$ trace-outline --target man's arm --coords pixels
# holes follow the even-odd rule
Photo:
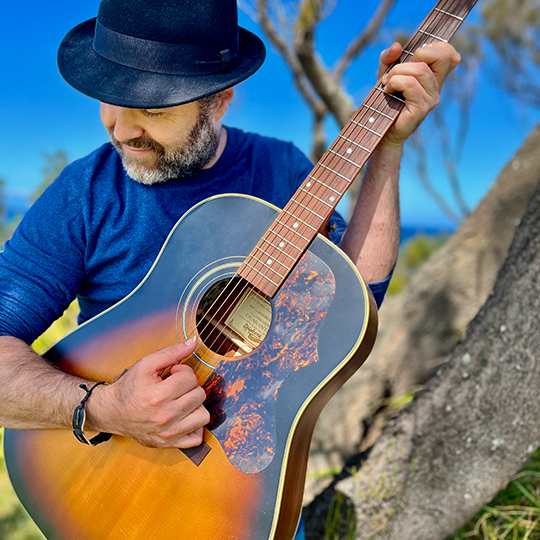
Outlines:
[[[340,246],[356,265],[366,282],[377,282],[387,278],[395,265],[399,246],[400,229],[399,216],[399,169],[404,142],[416,129],[428,114],[439,102],[439,94],[448,75],[459,63],[461,57],[450,44],[438,43],[417,50],[411,62],[397,65],[382,79],[388,93],[402,92],[406,101],[405,108],[376,149],[369,161],[358,202]],[[379,70],[380,78],[391,64],[398,59],[403,49],[397,43],[381,54]]]
[[[176,364],[195,350],[195,343],[188,342],[165,349],[141,359],[122,377],[112,385],[96,387],[86,406],[87,416],[86,425],[87,429],[126,436],[146,446],[186,448],[202,443],[202,427],[210,421],[209,415],[202,404],[206,396],[190,367]],[[8,336],[1,336],[0,344],[0,425],[14,429],[70,429],[74,410],[86,393],[79,388],[80,384],[92,385],[93,383],[61,372],[39,356],[21,340]],[[171,375],[164,381],[158,374],[167,367],[171,367]]]

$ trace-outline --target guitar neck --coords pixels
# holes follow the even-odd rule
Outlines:
[[[379,143],[405,106],[405,100],[400,93],[387,94],[380,80],[373,89],[288,203],[239,269],[238,274],[269,297],[273,297],[320,229],[328,220],[339,202]],[[478,0],[440,0],[405,46],[399,59],[393,65],[410,61],[416,50],[429,44],[449,41]]]

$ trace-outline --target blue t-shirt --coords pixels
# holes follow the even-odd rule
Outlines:
[[[249,194],[283,208],[312,169],[312,163],[292,144],[228,128],[228,142],[222,155],[214,166],[186,179],[175,179],[150,186],[142,185],[126,175],[116,150],[109,144],[104,145],[88,156],[68,166],[31,208],[0,255],[0,334],[12,335],[30,343],[48,328],[77,296],[81,310],[79,322],[88,320],[127,296],[146,276],[169,233],[181,216],[194,205],[212,195],[231,193]],[[330,233],[332,241],[338,244],[347,225],[336,212],[332,219],[336,230]],[[370,285],[378,305],[382,302],[389,280]],[[301,522],[296,539],[304,539]]]
[[[149,186],[136,182],[125,173],[118,154],[111,144],[105,144],[88,156],[69,165],[30,209],[0,256],[0,334],[12,335],[30,343],[48,328],[77,296],[81,310],[79,322],[88,320],[127,296],[146,276],[169,233],[181,216],[194,205],[213,194],[236,193],[253,195],[283,208],[312,169],[312,164],[293,144],[228,128],[228,142],[222,155],[214,166],[186,179],[175,179]],[[331,239],[338,244],[346,224],[337,213],[332,217],[337,227]],[[387,280],[371,286],[379,305],[385,295]]]

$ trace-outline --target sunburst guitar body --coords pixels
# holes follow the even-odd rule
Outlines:
[[[149,274],[131,295],[73,332],[45,355],[63,371],[96,381],[114,381],[144,356],[196,334],[200,346],[188,360],[208,394],[206,405],[213,419],[204,431],[204,444],[194,450],[150,449],[118,436],[94,448],[80,444],[69,430],[21,431],[5,430],[5,455],[11,481],[22,503],[48,540],[292,540],[300,515],[309,444],[316,420],[326,402],[367,357],[376,336],[376,313],[370,293],[349,259],[326,239],[317,235],[273,297],[262,294],[236,275],[240,266],[279,213],[275,208],[253,197],[230,195],[207,199],[188,212],[175,226]]]

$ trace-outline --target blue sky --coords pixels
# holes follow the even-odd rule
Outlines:
[[[56,68],[56,52],[61,39],[74,25],[96,15],[99,4],[97,0],[78,2],[67,0],[10,2],[2,0],[3,24],[0,42],[3,51],[2,104],[0,111],[1,132],[0,157],[0,177],[5,178],[8,195],[27,196],[39,182],[45,154],[61,148],[67,151],[70,161],[84,156],[108,139],[99,120],[98,103],[76,92],[63,81]],[[471,125],[465,145],[466,149],[459,170],[466,199],[471,208],[476,205],[489,188],[496,176],[540,118],[540,112],[526,109],[491,84],[484,70],[478,78],[479,85],[472,110]],[[311,116],[294,89],[290,75],[280,58],[267,43],[269,53],[266,63],[256,75],[237,88],[235,100],[226,118],[226,124],[295,142],[303,150],[309,153],[311,136]],[[348,88],[359,104],[374,84],[379,52],[391,43],[391,29],[405,26],[412,34],[432,6],[432,1],[419,0],[409,1],[399,0],[382,39],[357,61],[346,77]],[[319,36],[322,54],[326,63],[331,64],[346,44],[364,25],[377,3],[359,2],[355,0],[339,0],[336,10],[322,26]],[[428,226],[446,226],[450,223],[421,187],[410,160],[406,158],[403,167],[401,192],[402,202],[402,220],[405,225]],[[262,33],[250,18],[241,12],[240,23],[262,37]],[[443,196],[450,198],[445,178],[435,167],[431,173],[441,184]],[[330,137],[337,137],[337,128],[329,123]]]

